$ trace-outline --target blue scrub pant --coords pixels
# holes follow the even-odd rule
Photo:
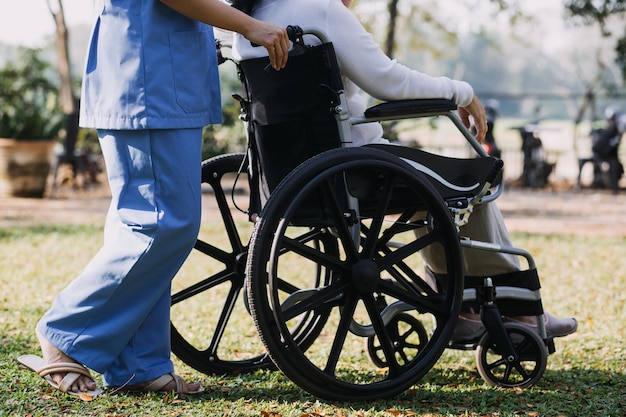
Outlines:
[[[112,198],[105,225],[103,246],[78,277],[57,296],[50,310],[42,318],[36,327],[45,338],[64,353],[103,375],[105,385],[116,386],[144,382],[173,371],[170,355],[170,301],[171,281],[185,260],[194,245],[200,225],[201,209],[201,129],[176,130],[98,131],[105,160]]]

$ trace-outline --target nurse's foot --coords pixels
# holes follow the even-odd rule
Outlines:
[[[44,362],[48,365],[59,363],[79,363],[62,352],[54,346],[37,330],[36,334],[41,347]],[[96,390],[96,385],[93,379],[85,375],[81,375],[67,390],[76,393]],[[60,385],[67,373],[55,373],[50,375],[53,380],[56,384]]]
[[[174,392],[178,394],[195,394],[203,392],[204,390],[199,383],[188,383],[180,376],[174,373],[169,373],[152,380],[136,384],[117,387],[109,387],[112,391],[117,392]]]

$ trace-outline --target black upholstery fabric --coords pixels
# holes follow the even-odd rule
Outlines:
[[[284,177],[301,163],[315,155],[327,150],[340,147],[340,140],[337,125],[332,108],[338,104],[338,94],[342,89],[341,78],[338,72],[333,46],[329,43],[311,47],[297,45],[292,53],[285,68],[275,72],[270,66],[267,57],[242,61],[240,65],[246,90],[246,98],[250,103],[249,137],[252,156],[252,188],[259,191],[257,198],[252,197],[253,210],[258,211],[271,193]]]

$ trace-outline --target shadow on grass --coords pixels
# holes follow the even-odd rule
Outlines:
[[[464,369],[442,369],[432,369],[416,386],[393,398],[381,400],[332,402],[321,400],[302,390],[277,371],[259,371],[255,374],[221,379],[216,388],[202,395],[205,400],[232,401],[243,398],[253,401],[265,401],[269,398],[281,403],[304,404],[316,402],[332,407],[384,413],[389,410],[410,410],[417,413],[435,413],[462,415],[468,410],[479,415],[498,413],[502,416],[536,412],[543,416],[552,415],[582,416],[587,415],[621,416],[626,407],[626,394],[623,389],[626,385],[626,374],[592,369],[558,370],[547,370],[536,386],[525,389],[506,389],[487,385],[474,370]]]
[[[332,402],[320,400],[299,388],[278,371],[261,370],[254,373],[234,376],[206,376],[200,379],[207,391],[199,395],[179,396],[166,393],[108,393],[88,405],[58,393],[51,393],[34,373],[19,369],[15,362],[7,363],[16,351],[27,347],[28,342],[19,338],[11,341],[9,336],[9,347],[0,351],[9,383],[0,390],[0,397],[9,408],[18,413],[35,410],[52,413],[72,409],[84,415],[128,415],[129,409],[134,409],[137,415],[167,415],[168,410],[186,415],[262,415],[266,412],[276,416],[329,415],[351,416],[355,415],[378,416],[399,415],[424,415],[439,416],[456,415],[479,416],[487,415],[508,416],[531,415],[552,416],[588,416],[592,415],[621,416],[626,406],[626,396],[622,389],[626,384],[626,376],[623,372],[609,373],[596,369],[548,370],[536,386],[528,389],[506,389],[491,387],[484,383],[476,372],[466,367],[456,369],[434,368],[415,386],[395,398],[381,400]],[[38,412],[32,415],[45,415]]]

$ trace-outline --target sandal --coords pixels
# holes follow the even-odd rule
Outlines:
[[[187,389],[189,384],[181,377],[174,373],[167,373],[153,380],[132,385],[125,385],[117,387],[108,387],[114,392],[130,392],[134,393],[151,392],[174,392],[177,394],[183,394],[187,395],[200,393],[205,391],[201,386],[196,390],[191,390]],[[176,388],[174,389],[169,389],[165,388],[174,380]]]
[[[87,376],[93,380],[91,374],[87,368],[77,363],[71,362],[63,362],[48,364],[40,357],[33,355],[24,355],[17,358],[19,362],[39,375],[54,388],[62,392],[72,396],[76,396],[88,402],[102,393],[101,389],[97,388],[93,390],[75,392],[71,391],[71,387],[80,376]],[[62,374],[66,374],[59,385],[52,378],[52,374]]]

